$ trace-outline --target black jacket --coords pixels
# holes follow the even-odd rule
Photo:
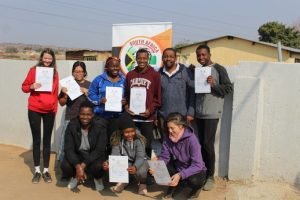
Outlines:
[[[74,167],[78,164],[83,162],[88,165],[97,160],[105,161],[106,157],[105,152],[107,141],[107,134],[106,132],[107,122],[105,119],[95,116],[92,120],[89,129],[88,133],[88,137],[90,148],[89,152],[84,152],[79,150],[81,143],[82,134],[81,131],[81,125],[78,117],[71,120],[66,130],[65,137],[65,144],[64,149],[65,153],[65,157]]]

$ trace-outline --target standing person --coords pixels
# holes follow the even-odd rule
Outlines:
[[[98,192],[104,189],[102,178],[104,172],[102,169],[102,164],[106,159],[105,150],[107,137],[106,133],[106,129],[107,123],[104,119],[94,115],[93,108],[94,105],[89,101],[85,101],[81,103],[79,110],[79,116],[71,120],[67,128],[65,135],[65,155],[63,160],[61,164],[61,168],[63,173],[66,177],[71,179],[68,185],[68,189],[74,189],[78,183],[83,182],[87,179],[87,174],[90,174],[94,179],[95,187]]]
[[[168,130],[168,135],[164,137],[162,148],[162,152],[158,158],[159,160],[163,160],[166,164],[171,177],[168,190],[164,198],[173,198],[177,194],[187,185],[191,190],[188,196],[189,199],[197,199],[206,179],[206,168],[204,163],[202,159],[201,151],[201,147],[196,136],[193,132],[193,129],[189,127],[188,123],[184,116],[179,113],[170,113],[166,119]],[[150,168],[149,173],[154,175],[155,171]]]
[[[136,132],[136,127],[129,114],[125,112],[119,119],[119,130],[114,132],[111,138],[112,151],[111,155],[120,156],[128,156],[128,166],[127,170],[130,176],[134,176],[137,181],[139,186],[138,193],[142,195],[147,195],[147,190],[146,181],[148,168],[149,168],[146,160],[145,159],[146,156],[145,151],[145,145],[146,141],[144,137]],[[119,193],[123,191],[123,189],[129,184],[120,182],[115,185],[112,189],[112,191]],[[109,167],[109,163],[105,162],[103,165],[103,169],[108,172]]]
[[[196,50],[197,61],[204,67],[211,67],[211,76],[207,76],[207,81],[211,87],[211,93],[207,94],[200,93],[196,95],[196,109],[195,113],[198,130],[199,137],[202,148],[202,153],[207,169],[207,181],[204,187],[204,190],[209,190],[213,189],[214,185],[215,159],[215,153],[214,146],[215,138],[218,122],[222,115],[224,100],[224,96],[232,92],[233,92],[233,88],[225,68],[217,63],[213,63],[211,59],[210,48],[206,45],[199,45]]]
[[[155,114],[161,103],[161,87],[160,74],[153,69],[148,63],[149,59],[149,52],[145,49],[139,49],[136,54],[136,58],[138,66],[135,67],[135,69],[129,72],[126,77],[126,89],[125,94],[127,102],[130,102],[130,92],[131,88],[136,87],[142,87],[146,89],[146,108],[145,112],[140,113],[136,115],[129,109],[129,105],[125,106],[127,112],[132,116],[135,123],[137,127],[146,138],[147,139],[146,154],[151,158],[151,145],[153,137],[153,134]]]
[[[194,98],[195,94],[193,90],[194,90],[193,75],[192,71],[182,64],[177,63],[176,60],[177,57],[176,50],[172,48],[168,48],[163,51],[162,62],[163,60],[163,68],[160,69],[161,81],[161,106],[159,110],[159,129],[163,132],[165,136],[167,131],[164,122],[168,115],[173,112],[178,112],[186,117],[190,124],[194,118]]]
[[[58,150],[57,160],[61,161],[63,160],[64,152],[64,138],[66,129],[71,119],[77,117],[79,113],[79,107],[81,103],[87,100],[88,90],[88,89],[90,85],[90,81],[85,80],[87,74],[85,62],[77,61],[73,64],[72,70],[72,74],[75,80],[78,84],[80,87],[80,89],[83,94],[77,98],[73,100],[70,99],[67,94],[67,88],[63,87],[62,86],[61,91],[58,98],[59,100],[59,104],[62,106],[66,105],[65,120],[63,126],[60,142],[59,151]]]
[[[28,115],[33,141],[33,157],[35,169],[34,175],[32,179],[32,183],[38,183],[42,175],[45,182],[48,183],[52,182],[52,179],[49,170],[50,151],[51,137],[58,105],[58,83],[59,77],[56,68],[56,61],[54,52],[52,49],[46,48],[41,53],[39,61],[36,66],[31,67],[29,71],[25,80],[22,85],[22,89],[24,93],[30,93],[28,101]],[[34,91],[42,86],[41,84],[36,82],[36,68],[37,66],[42,67],[47,67],[54,68],[53,83],[51,92],[44,92]],[[43,119],[43,173],[41,176],[40,163],[40,154],[41,132],[41,119]]]
[[[114,131],[118,129],[117,119],[123,112],[115,112],[105,111],[105,104],[107,100],[105,97],[106,95],[106,87],[118,87],[122,88],[124,97],[125,78],[120,71],[120,59],[116,57],[110,57],[106,60],[105,67],[105,72],[95,78],[92,82],[89,88],[88,99],[95,105],[94,110],[95,114],[104,118],[108,120],[109,122],[107,133],[109,138]],[[125,105],[125,98],[122,99],[122,104]]]

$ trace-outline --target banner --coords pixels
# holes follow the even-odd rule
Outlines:
[[[153,23],[115,24],[113,24],[112,29],[112,55],[121,58],[121,71],[125,74],[133,69],[137,66],[136,59],[136,53],[139,49],[143,48],[148,50],[150,54],[149,64],[157,71],[162,64],[161,58],[163,50],[172,46],[172,22],[161,22],[157,23]]]

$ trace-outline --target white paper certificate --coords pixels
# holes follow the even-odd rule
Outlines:
[[[210,85],[207,81],[207,77],[211,75],[211,67],[196,67],[195,70],[195,93],[211,93],[211,89]]]
[[[121,104],[122,98],[122,94],[123,90],[122,87],[106,87],[106,95],[105,97],[107,101],[106,100],[105,107],[105,111],[120,112],[122,111],[122,102]]]
[[[130,89],[130,109],[134,114],[138,115],[146,111],[146,88],[144,87],[134,87]]]
[[[128,168],[128,156],[109,156],[109,182],[116,182],[129,183],[129,175],[127,170]]]
[[[59,81],[60,85],[67,88],[67,94],[70,98],[72,101],[77,98],[83,94],[80,90],[80,87],[76,81],[75,81],[73,76],[69,76]]]
[[[36,67],[36,73],[35,82],[41,84],[41,87],[37,89],[34,90],[37,91],[44,91],[51,92],[52,90],[53,80],[53,76],[54,70],[53,68],[45,67]]]
[[[169,184],[171,180],[168,170],[164,161],[160,160],[154,161],[148,160],[149,166],[154,170],[154,174],[153,175],[155,180],[157,184],[162,185],[167,185]]]

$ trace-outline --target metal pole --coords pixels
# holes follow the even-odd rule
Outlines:
[[[281,43],[279,40],[277,44],[278,50],[278,62],[282,62],[282,52]]]

